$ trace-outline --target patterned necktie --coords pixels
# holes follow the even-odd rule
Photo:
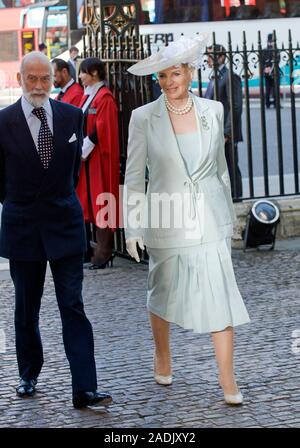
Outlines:
[[[46,112],[44,108],[40,107],[41,108],[35,108],[32,112],[41,122],[38,138],[38,152],[42,163],[45,169],[49,168],[49,164],[52,157],[53,151],[53,136],[48,125],[46,116]]]

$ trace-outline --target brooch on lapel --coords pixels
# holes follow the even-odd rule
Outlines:
[[[208,124],[206,116],[203,115],[200,117],[202,126],[205,131],[206,129],[206,131],[210,129],[209,124]]]

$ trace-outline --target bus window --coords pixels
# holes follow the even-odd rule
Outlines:
[[[50,59],[54,58],[63,52],[68,49],[68,32],[67,13],[63,12],[49,13],[46,19],[46,39],[45,39],[48,49],[48,55]]]
[[[18,51],[18,31],[2,31],[4,32],[0,32],[0,39],[1,43],[0,48],[0,61],[3,62],[15,61],[18,60],[19,56]]]
[[[178,23],[195,22],[220,21],[234,19],[259,19],[274,18],[293,17],[300,16],[300,1],[290,0],[189,0],[141,0],[141,7],[142,11],[141,18],[142,24],[157,24]]]
[[[22,24],[24,28],[36,28],[40,29],[42,26],[45,12],[45,8],[43,7],[37,7],[33,8],[29,8],[25,9],[23,13]]]
[[[34,30],[22,30],[21,33],[21,55],[22,57],[37,48],[37,44],[35,32]]]

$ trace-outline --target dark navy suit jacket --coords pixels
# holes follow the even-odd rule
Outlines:
[[[52,260],[83,253],[86,247],[84,223],[82,209],[75,192],[81,160],[81,154],[83,138],[83,116],[81,110],[65,103],[50,100],[53,113],[54,152],[48,169],[44,169],[41,162],[19,100],[14,104],[0,111],[0,199],[3,204],[0,235],[0,256],[11,259],[23,261]],[[74,133],[76,137],[75,141],[69,142]]]

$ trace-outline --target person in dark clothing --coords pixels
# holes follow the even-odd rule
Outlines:
[[[40,43],[38,47],[39,51],[46,55],[47,57],[48,53],[48,49],[46,44],[42,43]]]
[[[216,54],[216,60],[214,61],[213,47],[207,48],[208,60],[208,64],[210,68],[214,69],[214,62],[217,66],[217,78],[215,78],[213,69],[205,94],[205,98],[218,100],[224,105],[224,127],[225,149],[225,154],[230,177],[232,194],[233,198],[238,198],[242,196],[242,178],[238,163],[238,142],[243,141],[242,132],[242,121],[241,121],[243,101],[241,79],[235,72],[232,79],[233,87],[233,124],[231,121],[231,107],[230,94],[229,71],[225,65],[226,51],[222,45],[216,44],[214,47]],[[214,87],[216,81],[217,87],[218,98],[215,98]],[[236,188],[234,189],[234,183]]]
[[[268,33],[267,43],[267,47],[263,50],[262,57],[263,70],[264,74],[266,90],[265,91],[265,96],[266,106],[268,110],[272,104],[275,108],[276,106],[275,81],[274,75],[275,61],[279,57],[275,56],[273,35]]]
[[[77,61],[79,58],[79,50],[76,46],[72,46],[69,50],[70,58],[68,61],[68,63],[70,70],[70,74],[71,76],[74,80],[75,81],[77,80],[76,73],[76,67]]]
[[[15,318],[16,350],[20,381],[15,393],[22,398],[34,395],[38,378],[44,362],[43,349],[39,328],[39,315],[48,261],[51,269],[62,322],[63,341],[72,377],[73,407],[78,408],[96,405],[108,405],[113,399],[106,392],[98,392],[92,327],[85,313],[82,295],[83,267],[83,256],[86,246],[83,213],[75,191],[81,162],[83,135],[83,115],[80,109],[62,102],[49,99],[53,80],[51,64],[47,57],[39,52],[31,52],[24,57],[17,77],[23,93],[22,97],[14,104],[0,111],[0,200],[3,204],[0,234],[0,256],[9,259],[11,276],[15,287]]]

